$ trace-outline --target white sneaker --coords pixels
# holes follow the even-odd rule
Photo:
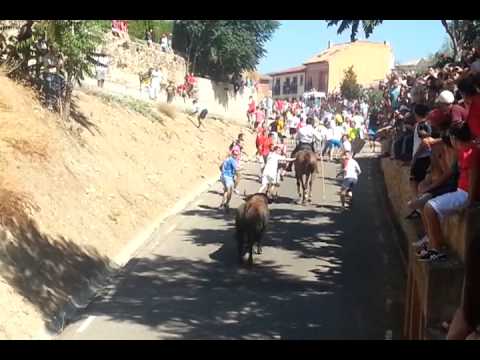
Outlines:
[[[420,248],[428,244],[429,241],[427,236],[426,235],[420,240],[412,243],[412,245],[416,248]]]
[[[235,189],[233,190],[236,195],[240,195],[240,193],[238,189]]]

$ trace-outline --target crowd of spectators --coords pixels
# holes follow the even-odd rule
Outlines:
[[[439,63],[420,74],[411,72],[401,74],[394,72],[378,86],[383,93],[383,100],[376,115],[377,128],[376,138],[382,142],[382,153],[410,167],[412,197],[408,204],[411,211],[407,218],[420,218],[423,224],[425,236],[414,243],[418,261],[431,262],[439,262],[447,260],[449,255],[441,225],[445,218],[455,214],[463,214],[477,207],[480,196],[480,145],[480,48],[477,47],[463,53],[461,61],[455,62],[445,57],[441,58]],[[480,264],[478,239],[469,239],[465,247],[465,281],[461,304],[452,322],[447,339],[463,339],[477,330],[480,323]]]

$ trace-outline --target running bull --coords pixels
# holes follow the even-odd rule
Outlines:
[[[250,267],[253,263],[253,246],[256,245],[257,255],[262,253],[261,242],[265,234],[269,220],[268,198],[266,194],[260,193],[256,193],[245,198],[245,203],[243,204],[237,209],[235,226],[236,228],[236,236],[238,251],[239,263],[242,264],[245,253],[249,253],[248,263]]]

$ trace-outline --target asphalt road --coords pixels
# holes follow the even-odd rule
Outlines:
[[[279,202],[271,205],[271,225],[263,247],[263,254],[254,256],[254,267],[250,269],[238,267],[233,232],[235,209],[243,199],[234,195],[231,214],[227,215],[217,208],[221,200],[221,184],[217,183],[183,212],[166,223],[105,291],[85,311],[76,321],[68,326],[58,339],[381,339],[400,339],[403,316],[405,277],[400,248],[386,206],[383,181],[378,159],[362,153],[358,160],[363,172],[354,194],[354,204],[350,210],[341,210],[338,194],[339,182],[335,177],[340,165],[325,163],[325,194],[322,193],[321,178],[315,179],[312,205],[296,205],[296,186],[293,177],[286,177],[279,191]],[[240,190],[251,194],[258,189],[259,164],[249,163]]]

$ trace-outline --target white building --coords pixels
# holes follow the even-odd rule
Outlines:
[[[267,74],[271,77],[271,84],[272,94],[273,99],[288,99],[295,98],[299,99],[303,95],[305,87],[305,66],[301,66],[297,67],[291,68],[285,70]]]

